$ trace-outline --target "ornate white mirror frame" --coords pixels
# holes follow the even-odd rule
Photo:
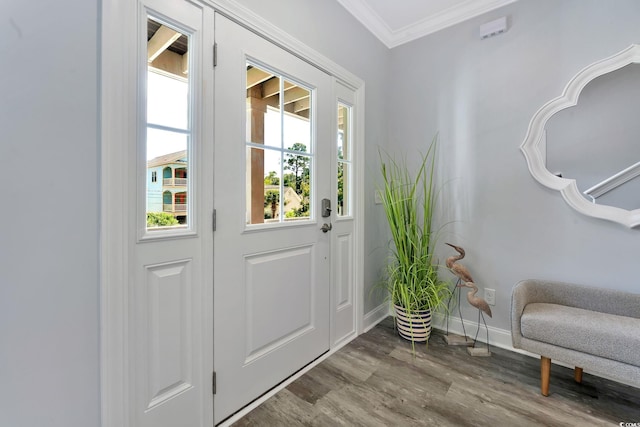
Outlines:
[[[592,217],[604,219],[622,224],[630,228],[640,226],[640,209],[628,210],[606,205],[600,205],[590,202],[580,193],[575,180],[556,176],[547,170],[543,153],[546,153],[546,140],[545,127],[548,120],[559,111],[575,106],[581,92],[587,84],[596,78],[619,69],[627,65],[640,62],[640,45],[634,44],[624,50],[608,58],[596,62],[586,67],[570,80],[560,96],[548,102],[537,111],[530,122],[526,138],[522,144],[521,149],[526,159],[530,172],[537,181],[548,188],[559,191],[568,204],[581,213]]]

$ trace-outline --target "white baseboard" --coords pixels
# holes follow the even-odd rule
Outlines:
[[[512,344],[511,331],[488,326],[490,345],[528,356],[539,360],[541,355],[514,348]],[[453,333],[463,335],[462,323],[459,318],[450,318],[448,331]],[[442,331],[446,331],[446,317],[440,313],[433,316],[433,327]],[[464,320],[465,329],[469,337],[473,339],[477,331],[478,323],[470,320]],[[585,372],[585,373],[630,386],[637,387],[636,385],[610,377],[605,374],[598,372]],[[483,324],[477,339],[481,342],[486,343],[486,331]],[[554,364],[574,370],[574,366],[554,360],[551,361]]]
[[[528,356],[534,358],[539,359],[540,355],[532,353],[519,349],[513,347],[512,342],[511,331],[488,326],[490,346],[494,346],[500,348]],[[449,319],[448,331],[463,336],[463,327],[459,317]],[[478,323],[470,320],[464,320],[464,328],[469,338],[474,339],[478,327]],[[440,314],[436,314],[433,318],[433,327],[446,333],[446,319],[444,315]],[[482,343],[486,343],[486,338],[487,334],[482,323],[482,327],[478,335],[477,340]],[[552,363],[569,368],[573,369],[574,367],[564,363],[552,360]]]
[[[357,337],[357,332],[354,330],[353,332],[348,334],[336,341],[334,343],[331,347],[331,350],[335,350],[340,348],[347,344],[351,341]]]
[[[511,334],[510,330],[506,330],[489,326],[488,325],[490,346],[494,346],[534,357],[540,357],[514,348],[513,349]],[[449,331],[456,334],[463,335],[463,326],[459,317],[449,318]],[[438,330],[446,331],[446,317],[440,313],[433,316],[433,326]],[[464,328],[468,337],[474,338],[478,327],[478,323],[464,319]],[[477,338],[480,342],[486,343],[487,333],[483,323],[480,331]]]
[[[377,307],[370,311],[364,315],[363,324],[363,333],[364,333],[370,330],[387,317],[391,315],[389,303],[385,301]]]

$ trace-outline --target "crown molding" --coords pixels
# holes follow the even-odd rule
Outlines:
[[[337,0],[342,6],[354,16],[371,32],[390,49],[462,22],[511,3],[518,0],[468,0],[417,21],[409,25],[393,30],[368,4],[365,0]]]

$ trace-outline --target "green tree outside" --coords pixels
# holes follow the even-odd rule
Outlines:
[[[309,208],[310,186],[310,157],[305,155],[298,155],[287,152],[284,159],[284,169],[291,172],[283,176],[284,185],[292,187],[298,195],[302,196],[302,202],[300,208],[287,212],[287,217],[306,217],[310,216]],[[303,152],[307,153],[307,148],[305,144],[300,143],[296,143],[287,149],[294,151]]]
[[[179,224],[178,220],[172,215],[168,213],[162,212],[147,212],[147,227],[171,226]]]
[[[265,200],[264,204],[265,208],[270,207],[271,211],[271,218],[275,218],[278,205],[280,197],[279,196],[279,191],[275,190],[268,190],[265,195]]]

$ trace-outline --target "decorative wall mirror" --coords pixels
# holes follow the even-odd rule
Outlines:
[[[640,119],[636,116],[640,108],[640,46],[635,44],[617,54],[589,65],[571,79],[560,96],[543,105],[531,119],[526,137],[521,147],[532,175],[540,183],[549,188],[559,191],[570,206],[583,214],[616,222],[631,228],[640,226]]]

